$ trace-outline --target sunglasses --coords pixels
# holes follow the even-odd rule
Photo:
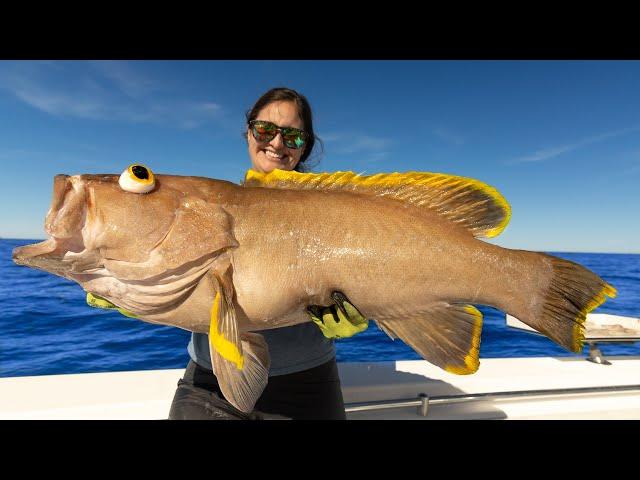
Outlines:
[[[298,149],[304,146],[306,142],[307,134],[305,131],[291,127],[280,127],[270,122],[261,120],[253,120],[249,122],[249,126],[254,137],[258,142],[269,142],[276,136],[278,132],[281,134],[285,146],[291,149]]]

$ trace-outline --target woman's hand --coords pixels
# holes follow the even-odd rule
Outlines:
[[[312,320],[320,329],[325,337],[331,339],[348,338],[358,333],[362,332],[368,328],[368,321],[348,299],[345,295],[340,292],[335,291],[330,295],[336,304],[326,307],[315,305],[311,305],[307,307],[307,312],[310,316]]]

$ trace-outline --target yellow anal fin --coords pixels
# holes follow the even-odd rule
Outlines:
[[[340,172],[315,174],[275,169],[267,174],[248,169],[243,185],[282,189],[347,191],[362,194],[391,198],[433,211],[453,222],[467,229],[476,237],[494,237],[501,233],[510,221],[511,208],[502,195],[494,188],[476,179],[438,173],[420,172],[392,173],[382,173],[369,176],[359,175],[353,172]]]
[[[462,375],[475,373],[479,367],[479,354],[483,316],[476,308],[470,305],[463,305],[439,304],[415,317],[380,321],[384,327],[411,347],[427,361],[451,373]]]

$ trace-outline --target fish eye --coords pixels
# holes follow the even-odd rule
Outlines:
[[[119,180],[119,184],[122,189],[128,192],[135,193],[146,193],[152,190],[155,185],[155,179],[151,170],[146,166],[139,164],[132,164],[121,173]]]

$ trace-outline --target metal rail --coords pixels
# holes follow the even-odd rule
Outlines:
[[[418,399],[404,399],[385,401],[356,403],[346,404],[345,409],[346,413],[399,408],[410,407],[414,406],[418,407],[418,415],[427,417],[429,405],[436,405],[469,402],[478,400],[495,399],[499,400],[513,398],[583,394],[640,391],[640,385],[619,385],[617,386],[589,387],[537,390],[494,392],[440,396],[429,397],[426,393],[419,394]]]

